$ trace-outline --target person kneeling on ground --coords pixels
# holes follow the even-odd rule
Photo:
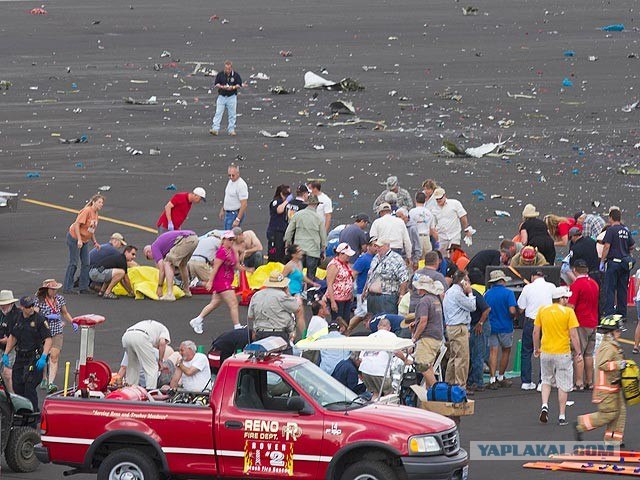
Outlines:
[[[128,266],[135,258],[137,254],[137,247],[131,245],[125,246],[124,253],[116,252],[99,258],[96,262],[92,264],[89,272],[89,276],[92,281],[100,286],[99,295],[106,299],[119,299],[116,295],[112,293],[112,289],[120,282],[131,297],[135,296],[128,274]]]

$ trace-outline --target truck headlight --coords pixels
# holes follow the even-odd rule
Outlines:
[[[409,439],[408,448],[410,455],[433,454],[440,453],[442,449],[437,439],[433,436],[427,435],[421,436],[414,436]]]

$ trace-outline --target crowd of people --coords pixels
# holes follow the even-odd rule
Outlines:
[[[368,330],[372,336],[398,335],[413,339],[416,346],[411,359],[397,352],[403,362],[414,363],[428,386],[436,382],[436,370],[443,370],[448,383],[465,386],[470,394],[486,389],[510,388],[512,380],[506,376],[514,343],[514,325],[522,326],[521,389],[542,391],[542,420],[547,421],[550,387],[557,384],[560,394],[560,424],[566,424],[562,402],[569,390],[590,390],[598,380],[593,368],[595,330],[601,316],[616,314],[626,318],[629,276],[634,264],[632,234],[623,223],[621,209],[611,206],[607,219],[580,211],[571,216],[541,215],[533,204],[524,205],[521,221],[510,240],[504,240],[495,248],[468,254],[475,233],[462,202],[448,197],[445,189],[429,178],[413,196],[399,185],[398,177],[391,176],[373,203],[375,219],[365,212],[355,215],[351,224],[334,225],[333,204],[320,181],[296,186],[278,185],[270,204],[265,250],[257,234],[241,227],[247,216],[249,190],[236,165],[231,165],[219,215],[223,228],[200,235],[183,227],[192,206],[206,201],[208,195],[202,186],[172,196],[157,219],[158,237],[142,251],[158,268],[157,299],[174,302],[177,287],[189,298],[195,288],[211,293],[211,301],[189,322],[196,334],[203,334],[206,316],[225,302],[235,330],[248,326],[256,339],[277,335],[291,342],[323,335],[349,335]],[[64,324],[72,324],[63,295],[95,293],[110,301],[119,297],[112,292],[119,283],[130,297],[135,293],[127,271],[136,265],[137,249],[116,232],[105,245],[98,243],[96,233],[105,198],[99,194],[92,197],[67,231],[69,262],[63,285],[48,278],[34,297],[17,300],[3,291],[2,319],[3,373],[10,380],[11,365],[22,365],[25,348],[46,372],[42,384],[54,392]],[[382,366],[389,363],[383,352],[346,352],[343,359],[320,354],[315,360],[329,374],[352,381],[354,367],[364,380],[364,387],[373,395],[389,392]],[[136,333],[146,329],[130,327],[122,341],[128,355],[127,381],[137,382],[140,369],[150,386],[162,365],[164,349],[154,356]],[[237,271],[254,271],[266,261],[283,264],[252,297],[245,322],[241,317],[233,284]],[[169,339],[167,331],[150,323],[148,337]],[[38,315],[38,321],[28,321],[28,336],[15,327],[26,323],[20,316]],[[532,356],[540,357],[540,383],[533,378]],[[510,287],[513,280],[525,283],[518,299]],[[306,299],[311,306],[311,320],[307,323]],[[14,390],[25,391],[14,375]],[[489,384],[483,381],[485,367],[489,373]],[[318,278],[319,268],[325,269],[326,277]],[[309,292],[320,292],[314,303]],[[639,329],[633,352],[638,353]],[[448,354],[440,365],[444,346]]]

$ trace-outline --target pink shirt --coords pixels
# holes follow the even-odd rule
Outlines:
[[[340,261],[336,258],[332,259],[327,268],[332,265],[337,266],[337,274],[333,283],[334,299],[336,301],[344,301],[351,300],[353,296],[353,277],[349,265]]]
[[[222,260],[222,262],[213,280],[213,291],[218,293],[233,289],[232,288],[232,284],[234,280],[235,272],[235,266],[237,262],[237,258],[235,252],[232,248],[227,249],[221,246],[217,252],[215,258]]]

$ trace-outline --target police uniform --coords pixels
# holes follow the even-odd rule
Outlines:
[[[18,318],[10,333],[15,339],[16,359],[13,368],[13,385],[15,393],[23,396],[31,401],[35,411],[39,411],[37,393],[36,389],[42,377],[41,373],[36,368],[36,363],[42,354],[45,340],[51,337],[49,326],[46,318],[35,312],[30,316],[25,318],[23,314]]]
[[[620,444],[623,440],[624,429],[626,420],[626,408],[624,398],[620,386],[622,365],[624,365],[623,350],[612,334],[606,334],[603,339],[596,353],[596,377],[593,392],[593,403],[598,404],[598,411],[590,414],[583,415],[578,417],[578,424],[576,428],[578,432],[589,431],[606,425],[604,437],[605,443]]]

